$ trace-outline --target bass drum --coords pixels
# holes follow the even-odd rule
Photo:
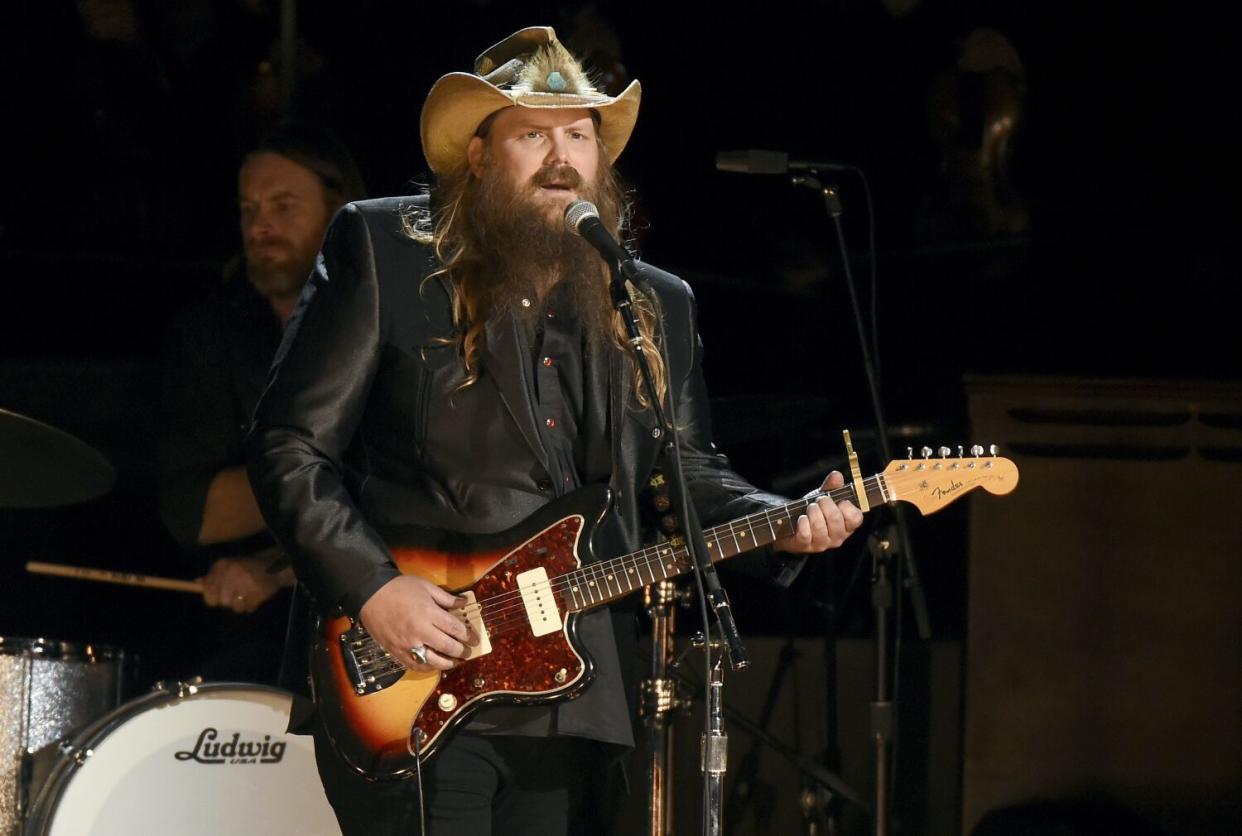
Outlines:
[[[70,744],[64,745],[27,818],[27,836],[133,836],[137,834],[175,833],[191,836],[225,834],[264,834],[270,836],[340,836],[340,830],[322,789],[315,765],[312,738],[285,733],[293,697],[285,692],[260,686],[234,684],[178,685],[175,690],[159,690],[126,704],[81,732]]]

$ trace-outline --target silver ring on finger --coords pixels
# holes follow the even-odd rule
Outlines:
[[[420,663],[424,665],[428,665],[427,648],[424,646],[420,645],[409,648],[409,653]]]

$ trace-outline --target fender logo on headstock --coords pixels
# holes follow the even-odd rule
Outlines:
[[[947,487],[937,487],[932,490],[933,498],[940,499],[956,492],[964,486],[964,482],[952,481]]]

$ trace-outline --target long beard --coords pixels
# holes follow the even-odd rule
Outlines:
[[[576,170],[566,165],[540,171],[527,186],[518,189],[494,163],[486,162],[483,176],[471,186],[474,192],[467,204],[467,217],[479,249],[485,317],[508,313],[520,319],[538,314],[536,306],[523,307],[520,300],[541,297],[555,283],[564,283],[571,315],[576,317],[592,345],[600,344],[611,330],[612,311],[604,265],[599,255],[584,239],[570,231],[559,217],[552,217],[531,198],[535,190],[550,182],[566,185],[601,208],[601,217],[616,216],[618,202],[603,194],[597,183],[585,184]]]

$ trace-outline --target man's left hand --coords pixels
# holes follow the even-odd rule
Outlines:
[[[838,547],[862,524],[863,514],[852,502],[845,500],[835,503],[827,497],[821,497],[816,502],[809,505],[805,513],[795,521],[794,533],[778,540],[772,545],[775,550],[792,553],[816,553]],[[830,490],[844,486],[844,478],[840,472],[832,471],[825,480],[821,489]]]

